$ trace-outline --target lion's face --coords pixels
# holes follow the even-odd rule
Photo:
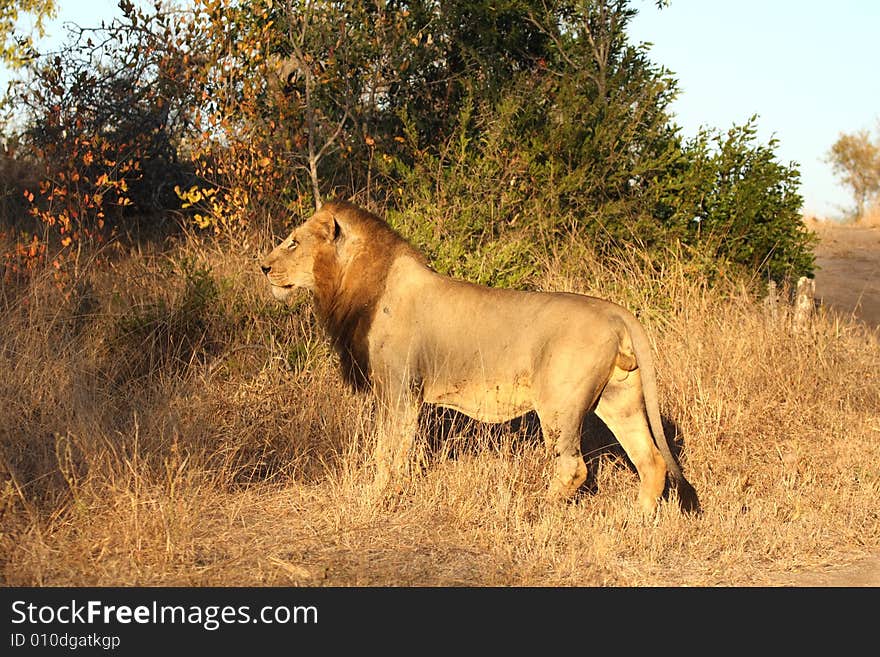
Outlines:
[[[335,249],[334,242],[338,235],[339,227],[331,213],[324,211],[320,211],[295,229],[263,259],[260,265],[270,284],[272,293],[278,300],[285,301],[298,289],[303,288],[314,292],[316,287],[315,266],[317,260],[332,256]]]

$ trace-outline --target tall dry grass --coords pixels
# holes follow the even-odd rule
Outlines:
[[[588,440],[593,484],[574,504],[548,505],[543,499],[552,463],[530,427],[443,426],[444,443],[431,439],[439,429],[425,422],[427,467],[395,504],[375,505],[368,494],[372,412],[368,400],[345,391],[307,303],[285,308],[270,300],[256,269],[257,248],[239,253],[189,243],[169,250],[140,252],[85,271],[67,301],[44,279],[21,291],[4,290],[0,350],[0,577],[6,585],[703,585],[785,584],[796,571],[845,561],[880,547],[880,391],[878,333],[820,310],[807,332],[792,332],[786,307],[771,312],[735,282],[710,288],[674,256],[660,269],[637,253],[603,261],[581,246],[566,250],[536,280],[541,287],[589,292],[614,299],[639,313],[656,344],[662,412],[705,511],[688,517],[664,503],[655,519],[645,520],[635,508],[637,476],[608,435],[598,431]]]

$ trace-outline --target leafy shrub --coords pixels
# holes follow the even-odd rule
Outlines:
[[[760,274],[766,279],[779,281],[812,274],[814,263],[812,249],[817,239],[804,225],[800,212],[802,198],[798,191],[800,175],[795,163],[786,165],[778,162],[775,153],[776,139],[765,145],[757,143],[754,118],[742,126],[735,126],[725,133],[715,130],[704,130],[684,147],[685,160],[680,174],[665,191],[666,221],[671,234],[710,260],[734,263],[743,267],[748,272]]]
[[[32,221],[29,226],[18,220],[26,243],[37,241],[39,252],[54,265],[59,285],[64,287],[79,266],[82,245],[101,245],[120,233],[169,228],[167,209],[179,206],[172,187],[189,179],[190,165],[178,157],[180,129],[187,116],[183,109],[194,104],[183,73],[188,63],[181,41],[176,36],[173,13],[158,8],[150,15],[126,1],[120,3],[122,17],[94,29],[68,25],[68,39],[58,52],[38,55],[28,64],[29,83],[14,85],[11,100],[25,125],[19,134],[9,136],[18,146],[17,158],[31,162],[38,176],[23,192]]]

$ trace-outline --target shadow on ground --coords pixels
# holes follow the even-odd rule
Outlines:
[[[425,441],[428,457],[433,460],[442,455],[447,458],[456,459],[462,454],[477,452],[488,447],[497,447],[505,437],[511,437],[520,444],[533,447],[543,447],[543,437],[537,413],[532,412],[506,423],[489,424],[476,421],[461,413],[447,408],[425,405],[422,410],[420,433]],[[611,457],[632,471],[637,472],[620,443],[601,419],[592,412],[585,417],[581,431],[581,449],[587,468],[587,478],[581,488],[581,493],[591,495],[598,493],[597,477],[599,465],[603,458]],[[684,441],[676,424],[671,419],[663,418],[664,433],[672,453],[678,460]],[[699,511],[699,504],[696,491],[691,490],[690,495],[682,495],[682,507],[688,511]],[[669,493],[668,486],[665,495]]]

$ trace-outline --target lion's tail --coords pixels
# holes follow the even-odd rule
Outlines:
[[[683,510],[696,512],[700,511],[700,503],[695,489],[685,477],[677,460],[671,451],[666,437],[659,408],[659,400],[654,363],[651,345],[645,330],[634,316],[626,312],[625,319],[638,366],[641,371],[641,379],[646,409],[655,444],[660,452],[667,466],[668,471],[675,483],[681,505]]]

